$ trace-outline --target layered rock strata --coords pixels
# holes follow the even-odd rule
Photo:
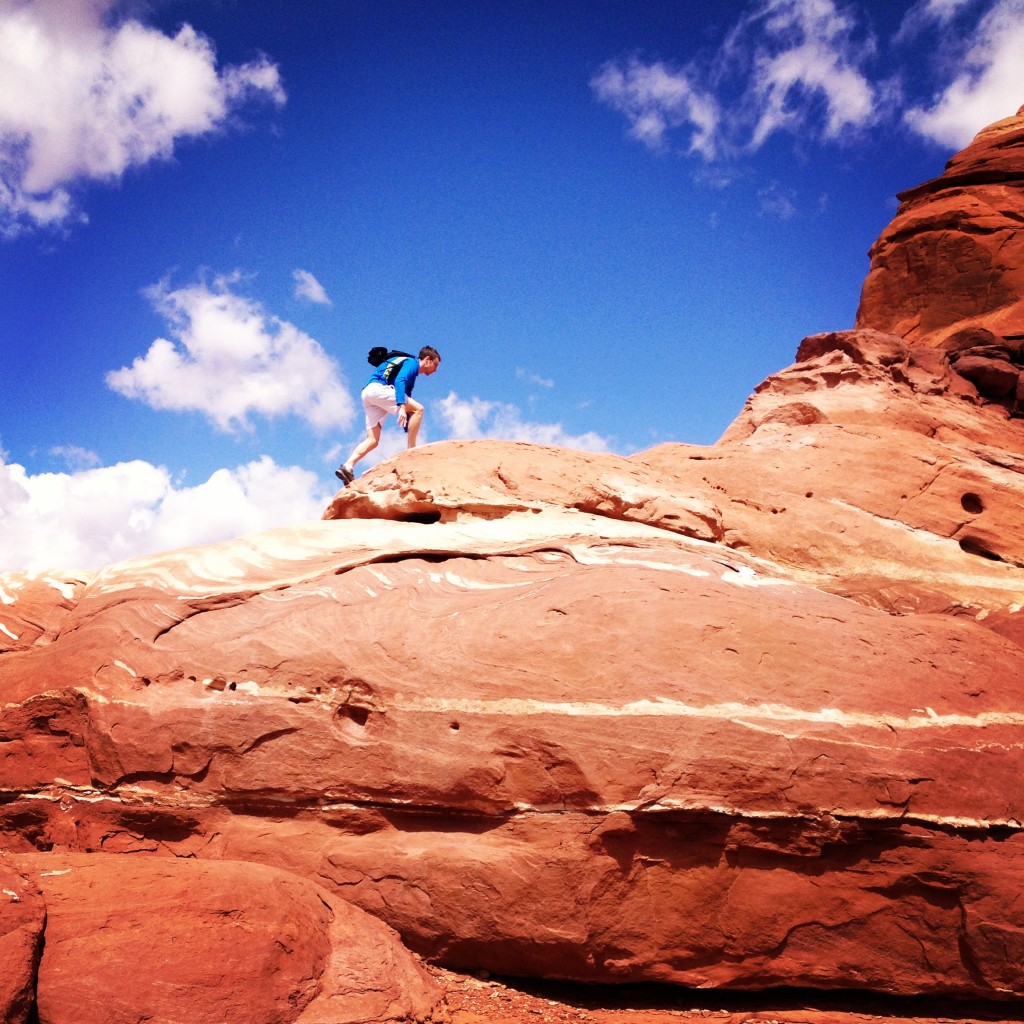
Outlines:
[[[374,931],[356,966],[344,959],[350,904],[389,924],[416,953],[455,968],[604,982],[652,980],[746,989],[795,986],[1010,1000],[1024,996],[1021,770],[1024,766],[1024,429],[997,362],[1013,363],[1014,301],[1001,299],[1002,271],[982,312],[949,307],[931,326],[894,306],[898,246],[933,245],[904,225],[877,246],[858,329],[806,338],[793,365],[763,383],[716,446],[664,445],[629,458],[498,442],[432,444],[384,462],[337,496],[322,521],[119,564],[97,573],[0,576],[0,830],[7,855],[0,859],[0,999],[10,1021],[60,1020],[84,990],[98,1001],[113,982],[84,970],[132,919],[99,924],[118,891],[105,864],[127,864],[124,890],[174,893],[179,922],[219,920],[227,931],[197,929],[206,972],[245,921],[267,942],[251,948],[260,1006],[215,1003],[222,1019],[313,1020],[429,1018],[438,996],[413,959]],[[920,203],[983,197],[1009,180],[1003,170],[922,191]],[[938,272],[906,292],[923,308],[948,284]],[[1014,149],[1017,127],[1003,124],[976,143]],[[290,917],[266,892],[296,893]],[[210,894],[192,907],[193,875]],[[1016,240],[1000,220],[1002,253]],[[60,915],[92,906],[94,919]]]
[[[384,464],[342,493],[321,522],[112,566],[85,582],[72,603],[55,578],[50,609],[39,609],[39,589],[9,585],[5,622],[49,622],[46,631],[3,659],[5,824],[8,847],[183,856],[267,864],[306,877],[384,920],[417,952],[454,967],[599,981],[655,980],[747,988],[794,985],[1003,997],[1023,994],[1019,780],[1023,766],[1024,660],[1017,620],[1021,603],[1019,424],[988,404],[938,355],[867,331],[807,339],[800,363],[765,383],[722,442],[710,449],[671,445],[628,459],[498,443],[429,445]]]

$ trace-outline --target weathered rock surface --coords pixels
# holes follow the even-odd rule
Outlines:
[[[19,1024],[27,1020],[34,1003],[35,978],[40,959],[45,921],[45,907],[39,890],[8,858],[0,853],[0,1019],[7,1024]]]
[[[962,347],[897,321],[805,339],[793,365],[763,383],[716,446],[665,445],[629,458],[498,442],[431,444],[385,462],[338,495],[320,522],[118,564],[91,576],[0,577],[0,696],[0,827],[13,869],[30,875],[48,902],[58,886],[23,866],[68,857],[199,870],[278,869],[332,894],[303,904],[313,934],[348,901],[394,927],[413,950],[449,967],[590,981],[658,981],[748,989],[794,986],[1009,1000],[1024,997],[1024,810],[1019,782],[1024,764],[1024,422],[1016,418],[1010,341]],[[284,1020],[389,1019],[391,996],[346,1019],[364,985],[327,1007],[293,997],[345,943],[304,946],[307,965],[266,994]],[[16,933],[30,965],[42,926],[18,904],[0,904],[0,938]],[[431,1013],[426,988],[406,1013]],[[48,936],[39,981],[47,980]]]
[[[872,247],[870,270],[863,287],[856,325],[900,336],[913,344],[949,349],[961,362],[961,370],[986,396],[1019,412],[1024,390],[1020,382],[1024,336],[1024,110],[981,131],[971,145],[948,162],[943,176],[901,193],[899,212]]]
[[[0,654],[10,651],[23,650],[35,645],[47,643],[55,636],[64,617],[74,606],[88,578],[85,574],[53,573],[33,574],[9,571],[0,578]]]
[[[897,341],[846,335],[808,342],[810,358],[774,380],[753,399],[730,439],[710,450],[663,448],[633,459],[577,457],[521,444],[451,444],[426,447],[383,465],[338,497],[329,514],[355,516],[113,566],[91,580],[51,641],[4,657],[8,843],[107,852],[162,852],[273,864],[315,880],[393,925],[415,950],[454,966],[595,980],[653,979],[748,988],[783,984],[996,996],[1022,993],[1019,802],[1024,650],[985,624],[994,616],[1013,623],[1023,595],[1010,520],[1021,493],[1012,458],[991,459],[1017,426],[965,399],[937,368],[919,392],[892,370],[909,360]],[[958,542],[965,518],[979,535],[990,514],[1000,562]],[[951,406],[945,442],[917,429],[931,401]],[[821,412],[794,426],[777,412],[792,401],[813,405]],[[916,607],[924,612],[898,615],[878,595]],[[963,494],[977,494],[982,510],[965,512]],[[905,403],[904,431],[889,416]]]
[[[3,889],[16,908],[6,905],[0,923],[7,931],[0,977],[4,990],[26,989],[8,1002],[4,1022],[26,1021],[34,986],[39,1024],[117,1024],[140,1021],[227,1024],[298,1022],[304,1024],[427,1019],[438,1001],[438,988],[384,925],[307,880],[259,864],[160,857],[121,857],[51,852],[7,857],[21,875]],[[45,943],[34,980],[14,974],[35,962],[27,952],[41,948],[45,904]]]

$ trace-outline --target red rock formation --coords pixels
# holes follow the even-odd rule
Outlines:
[[[34,987],[38,1019],[44,1024],[119,1024],[144,1020],[218,1024],[297,1021],[304,1024],[427,1019],[439,998],[436,986],[386,927],[303,878],[256,864],[159,857],[123,857],[51,853],[17,855],[0,864],[5,873],[4,898],[11,901],[0,920],[10,930],[0,944],[0,991],[6,1024],[27,1020]]]
[[[1020,537],[1024,424],[983,398],[943,352],[907,345],[893,337],[859,330],[806,338],[797,355],[801,361],[762,384],[719,444],[682,464],[686,449],[668,445],[637,457],[649,464],[682,466],[693,487],[709,487],[733,497],[721,502],[725,543],[766,556],[817,586],[893,612],[935,611],[969,615],[986,626],[1022,641],[1020,574],[1024,553]]]
[[[938,363],[922,369],[900,342],[865,334],[808,341],[804,360],[756,394],[729,439],[712,449],[664,448],[630,460],[491,443],[430,445],[383,465],[338,497],[330,514],[356,516],[112,566],[88,583],[54,642],[7,655],[1,667],[10,712],[5,757],[9,843],[92,851],[169,853],[269,863],[309,877],[391,923],[416,950],[456,966],[594,980],[661,980],[748,988],[783,984],[995,996],[1024,992],[1017,906],[1024,651],[983,624],[998,614],[1011,622],[1023,594],[1009,517],[1020,494],[1007,447],[1019,428],[999,410],[969,401],[969,385]],[[961,542],[965,521],[979,538],[992,515],[990,557]],[[942,442],[923,427],[942,409],[947,427]]]
[[[35,978],[39,963],[46,915],[43,899],[37,887],[7,858],[0,853],[0,1020],[14,1024],[26,1021],[34,1003]]]
[[[979,133],[972,144],[948,162],[943,176],[901,193],[898,213],[871,249],[871,266],[863,288],[856,326],[898,335],[913,343],[952,349],[1006,343],[1017,353],[1024,338],[1024,181],[1024,107],[1016,115],[993,124]]]
[[[84,574],[55,573],[39,574],[9,572],[4,574],[0,583],[0,653],[25,649],[50,642],[55,636],[64,617],[74,606],[86,582]]]
[[[1012,1000],[1024,996],[1024,840],[1019,782],[1024,764],[1024,432],[1011,385],[1017,356],[1005,332],[988,348],[909,328],[897,317],[885,326],[806,338],[793,365],[762,384],[718,445],[666,445],[627,459],[498,442],[432,444],[385,462],[338,495],[322,522],[123,563],[72,582],[0,578],[0,690],[6,705],[0,728],[0,833],[42,893],[0,906],[0,936],[23,958],[0,995],[19,1008],[38,953],[39,902],[60,914],[60,888],[39,867],[81,853],[171,873],[160,887],[183,892],[172,855],[199,871],[265,865],[320,885],[332,895],[300,900],[310,933],[342,897],[393,926],[412,949],[448,966],[592,981],[659,981],[749,989],[789,985]],[[283,1020],[340,1020],[361,997],[348,994],[317,1018],[299,1005],[327,964],[344,943],[311,944],[260,998]],[[267,935],[290,927],[256,875],[248,908],[264,907]],[[879,308],[885,266],[878,256],[862,311]],[[389,996],[364,1012],[368,1020],[399,1012]],[[46,941],[38,999],[53,988]],[[1006,303],[984,329],[1010,330]],[[72,1002],[68,993],[49,1002],[54,1021]],[[210,907],[190,900],[180,905],[201,922]],[[427,993],[401,1012],[430,1013]]]

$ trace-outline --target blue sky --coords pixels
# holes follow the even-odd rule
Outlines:
[[[495,436],[628,454],[665,441],[713,444],[759,381],[790,363],[804,335],[852,327],[871,244],[896,210],[895,192],[930,178],[983,127],[1024,105],[1024,0],[466,0],[0,0],[0,569],[93,569],[119,559],[317,517],[338,486],[332,471],[363,433],[359,398],[371,345],[437,346],[443,367],[416,390],[427,409],[421,441]],[[405,438],[389,423],[377,458],[395,452]]]

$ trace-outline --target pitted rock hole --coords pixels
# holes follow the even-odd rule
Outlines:
[[[962,508],[967,512],[971,514],[980,514],[984,509],[984,504],[982,498],[977,494],[973,492],[967,492],[962,496],[961,501]]]
[[[348,704],[340,706],[337,713],[340,719],[349,721],[364,729],[370,717],[370,708]]]
[[[441,519],[441,511],[431,511],[429,512],[411,512],[401,513],[394,516],[394,520],[399,522],[416,523],[428,525],[438,523]]]
[[[990,550],[980,539],[973,537],[964,537],[959,542],[960,548],[966,553],[978,556],[989,560],[1001,562],[1004,560],[999,554]]]

